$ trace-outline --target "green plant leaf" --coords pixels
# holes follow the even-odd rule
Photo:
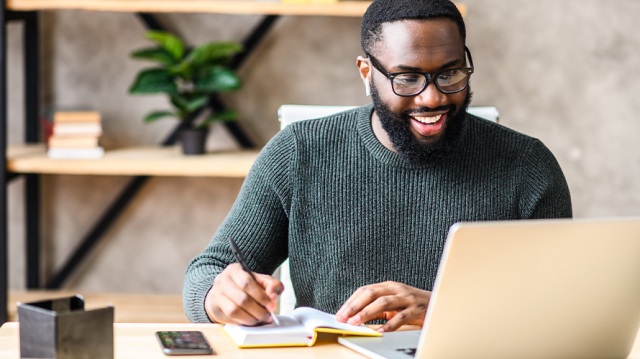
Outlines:
[[[147,38],[160,44],[160,46],[166,50],[176,61],[180,61],[183,57],[185,53],[185,46],[183,41],[178,37],[168,32],[160,31],[148,31],[146,35]]]
[[[191,62],[187,60],[184,60],[172,66],[167,69],[172,75],[180,77],[188,81],[192,79],[194,71],[193,67]]]
[[[196,128],[206,128],[211,124],[215,122],[231,122],[237,120],[237,112],[233,111],[226,111],[221,113],[216,113],[209,116],[203,121],[196,126]]]
[[[186,111],[189,112],[194,112],[207,105],[209,98],[207,95],[201,95],[187,102],[186,107]]]
[[[149,114],[144,118],[144,122],[147,123],[155,121],[161,118],[170,117],[174,117],[175,119],[178,115],[174,113],[169,111],[156,111]]]
[[[172,75],[167,71],[163,69],[149,69],[141,71],[137,76],[129,90],[129,93],[134,94],[149,94],[162,93],[173,94],[177,93],[178,89]]]
[[[196,78],[194,82],[194,86],[196,90],[206,92],[216,92],[233,91],[239,89],[242,85],[242,81],[233,70],[220,66],[215,66],[207,69]]]
[[[174,65],[176,62],[171,55],[165,49],[161,48],[147,48],[149,49],[144,49],[133,52],[131,55],[132,58],[139,59],[155,61],[168,66]]]
[[[195,67],[200,67],[209,64],[214,64],[225,63],[229,60],[231,56],[243,50],[243,46],[240,44],[232,42],[211,42],[199,46],[193,49],[186,57],[187,60],[193,63]]]
[[[183,96],[176,94],[169,97],[172,104],[182,112],[180,117],[183,117],[185,111],[186,112],[187,112],[188,104],[189,101]]]

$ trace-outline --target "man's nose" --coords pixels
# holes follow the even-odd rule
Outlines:
[[[441,106],[446,105],[447,100],[446,95],[439,91],[433,82],[429,82],[424,90],[419,94],[415,96],[414,100],[417,105],[426,107],[431,108],[437,108]]]

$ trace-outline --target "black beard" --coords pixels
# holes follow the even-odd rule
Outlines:
[[[382,127],[387,133],[395,149],[402,158],[411,164],[420,166],[438,162],[449,154],[454,144],[460,136],[463,122],[466,116],[466,111],[471,101],[472,94],[469,89],[462,108],[455,116],[449,118],[442,139],[435,143],[422,143],[412,134],[409,128],[410,116],[407,112],[403,113],[394,113],[390,109],[380,98],[375,85],[371,85],[371,94],[375,111],[379,117]],[[451,113],[455,113],[457,109],[455,105],[450,105],[432,109],[423,107],[412,110],[422,112],[448,110]]]

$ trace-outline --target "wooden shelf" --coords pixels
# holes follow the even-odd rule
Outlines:
[[[288,4],[275,1],[217,0],[6,0],[6,9],[17,11],[54,10],[73,9],[77,10],[127,12],[141,12],[158,13],[162,12],[244,14],[295,15],[341,16],[356,17],[362,16],[371,1],[341,1],[325,4]]]
[[[16,11],[57,10],[77,10],[123,12],[172,13],[203,13],[236,14],[290,15],[303,16],[330,16],[361,17],[372,1],[339,1],[331,3],[290,4],[272,0],[253,1],[245,0],[6,0],[6,9]],[[466,16],[466,6],[462,4],[457,4],[462,16]]]
[[[179,147],[140,147],[119,149],[106,151],[104,157],[97,159],[51,159],[47,157],[44,145],[23,145],[21,146],[8,146],[7,171],[15,173],[58,174],[81,175],[139,175],[162,176],[215,177],[244,178],[248,172],[258,154],[258,150],[229,151],[218,152],[194,156],[184,156]]]

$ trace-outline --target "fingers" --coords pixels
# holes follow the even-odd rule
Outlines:
[[[272,302],[267,308],[271,311],[275,310],[276,303],[278,298],[284,290],[284,286],[282,282],[268,275],[264,274],[255,273],[255,276],[259,284],[263,287],[265,292]]]
[[[228,297],[223,294],[225,293],[217,293],[212,290],[207,294],[207,298],[205,301],[205,306],[207,310],[207,313],[212,321],[219,323],[225,323],[249,325],[254,325],[259,323],[260,321],[240,307],[239,307]],[[208,303],[210,298],[215,297],[215,303]]]
[[[384,312],[385,319],[388,321],[380,327],[377,331],[383,332],[387,332],[394,331],[400,328],[401,326],[410,324],[415,325],[422,326],[426,312],[426,307],[424,307],[424,310],[420,308],[411,306],[401,311],[396,311]]]
[[[378,329],[382,331],[393,331],[405,324],[422,325],[431,294],[430,292],[395,282],[385,282],[362,287],[355,291],[336,314],[336,320],[354,325],[359,325],[372,320],[379,319],[388,320],[385,324]]]
[[[281,282],[269,276],[255,273],[255,281],[239,264],[235,263],[228,266],[221,274],[217,276],[211,289],[205,298],[205,308],[211,320],[220,323],[228,323],[246,325],[256,325],[262,323],[268,323],[272,321],[270,314],[275,308],[278,295],[283,289]]]
[[[393,290],[389,288],[392,284],[392,282],[385,282],[365,286],[358,288],[343,305],[336,314],[336,320],[343,322],[348,322],[351,324],[358,322],[355,326],[361,323],[362,313],[363,309],[376,300],[384,296],[392,294]],[[388,297],[380,301],[378,305],[387,306]],[[383,319],[381,318],[371,318],[374,319]],[[370,314],[365,317],[371,317]]]

